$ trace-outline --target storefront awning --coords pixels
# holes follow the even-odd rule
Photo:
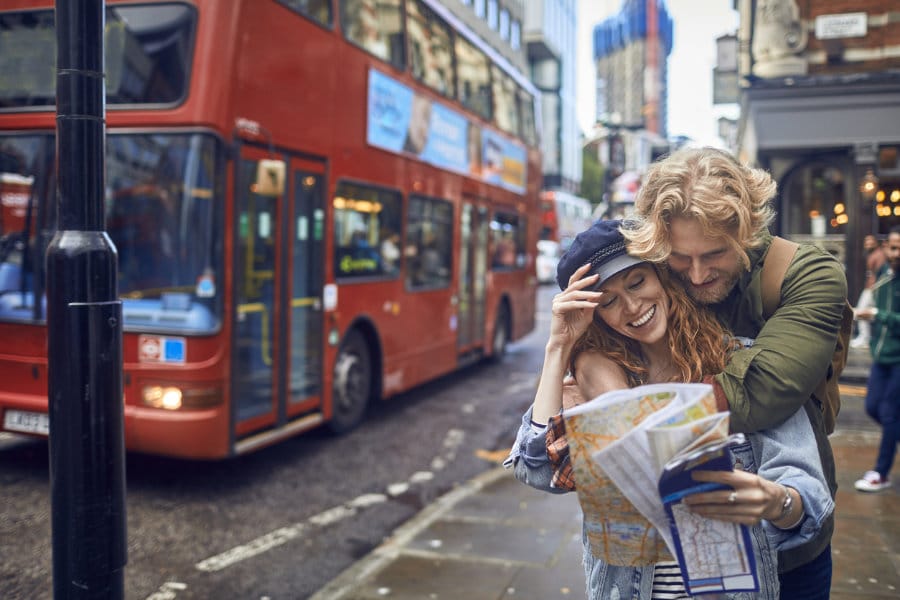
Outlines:
[[[742,150],[753,157],[760,152],[783,149],[807,149],[845,147],[860,143],[889,144],[900,144],[900,81],[885,84],[849,85],[790,85],[755,87],[744,91],[742,106]]]

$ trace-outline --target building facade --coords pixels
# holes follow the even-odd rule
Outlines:
[[[740,158],[768,169],[778,184],[776,233],[798,241],[812,241],[826,247],[845,264],[851,300],[855,300],[862,288],[864,276],[863,236],[873,233],[883,238],[891,227],[900,225],[900,10],[897,0],[734,0],[740,15],[739,44],[739,75],[741,82],[741,113],[737,141]]]
[[[619,125],[633,129],[644,129],[665,138],[667,134],[667,58],[671,52],[673,40],[673,23],[663,0],[625,0],[619,13],[605,20],[595,27],[593,34],[593,57],[596,65],[597,85],[597,120],[601,123]]]
[[[532,81],[541,92],[540,111],[542,119],[543,136],[541,141],[544,175],[544,188],[548,190],[560,190],[577,194],[580,188],[582,165],[580,133],[576,117],[576,105],[577,5],[576,0],[529,0],[526,5],[524,25],[524,37],[528,62]]]
[[[528,73],[523,37],[523,23],[526,0],[439,0],[444,6],[489,44],[504,58],[523,73]]]
[[[579,193],[582,169],[581,142],[576,116],[576,5],[576,0],[454,0],[441,0],[444,5],[522,72],[527,74],[540,92],[537,110],[541,120],[541,144],[545,190],[560,190],[575,194]]]
[[[672,50],[674,25],[663,0],[625,0],[619,12],[600,23],[593,29],[593,57],[596,75],[596,128],[589,134],[588,146],[597,149],[600,162],[605,166],[607,216],[620,217],[629,214],[640,178],[652,161],[669,149],[667,138],[668,78],[667,59]]]

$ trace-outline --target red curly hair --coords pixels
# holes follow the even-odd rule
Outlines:
[[[666,266],[651,263],[669,300],[668,323],[666,334],[667,345],[678,373],[671,380],[679,382],[700,382],[705,375],[720,373],[724,368],[731,350],[740,345],[736,340],[726,343],[731,338],[725,329],[708,310],[695,304],[689,297],[680,283],[673,279]],[[645,383],[648,376],[648,369],[638,342],[613,330],[595,313],[592,323],[574,345],[569,362],[569,370],[574,376],[576,359],[583,353],[596,351],[620,365],[632,387]]]

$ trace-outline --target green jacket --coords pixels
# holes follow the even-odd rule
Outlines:
[[[818,383],[826,376],[835,349],[847,295],[846,278],[838,261],[826,251],[812,245],[802,244],[795,254],[783,280],[780,304],[768,321],[764,320],[760,278],[763,261],[772,241],[768,235],[763,246],[748,252],[751,265],[725,300],[710,307],[722,323],[734,334],[755,339],[753,347],[736,351],[723,373],[715,377],[729,403],[732,430],[752,433],[778,425],[803,407],[811,420],[824,472],[833,496],[837,488],[833,453],[825,431],[821,407],[811,396]],[[819,555],[830,542],[833,526],[833,515],[825,522],[819,535],[807,544],[779,554],[779,572],[785,572],[802,565]]]
[[[900,363],[900,278],[896,277],[893,271],[889,270],[879,278],[873,287],[873,293],[877,313],[873,320],[870,347],[874,362],[881,364],[893,364]]]

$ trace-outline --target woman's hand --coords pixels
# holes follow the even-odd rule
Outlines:
[[[552,304],[552,315],[549,344],[557,344],[563,346],[571,346],[576,341],[592,322],[594,310],[603,292],[590,291],[591,287],[596,284],[598,278],[596,274],[584,277],[590,268],[590,264],[585,264],[574,272],[569,280],[568,287],[554,297]]]
[[[693,494],[685,497],[684,502],[694,514],[723,521],[739,523],[751,526],[757,524],[763,519],[775,521],[781,517],[784,500],[785,487],[739,469],[731,471],[696,471],[693,475],[694,481],[719,483],[731,488]]]

